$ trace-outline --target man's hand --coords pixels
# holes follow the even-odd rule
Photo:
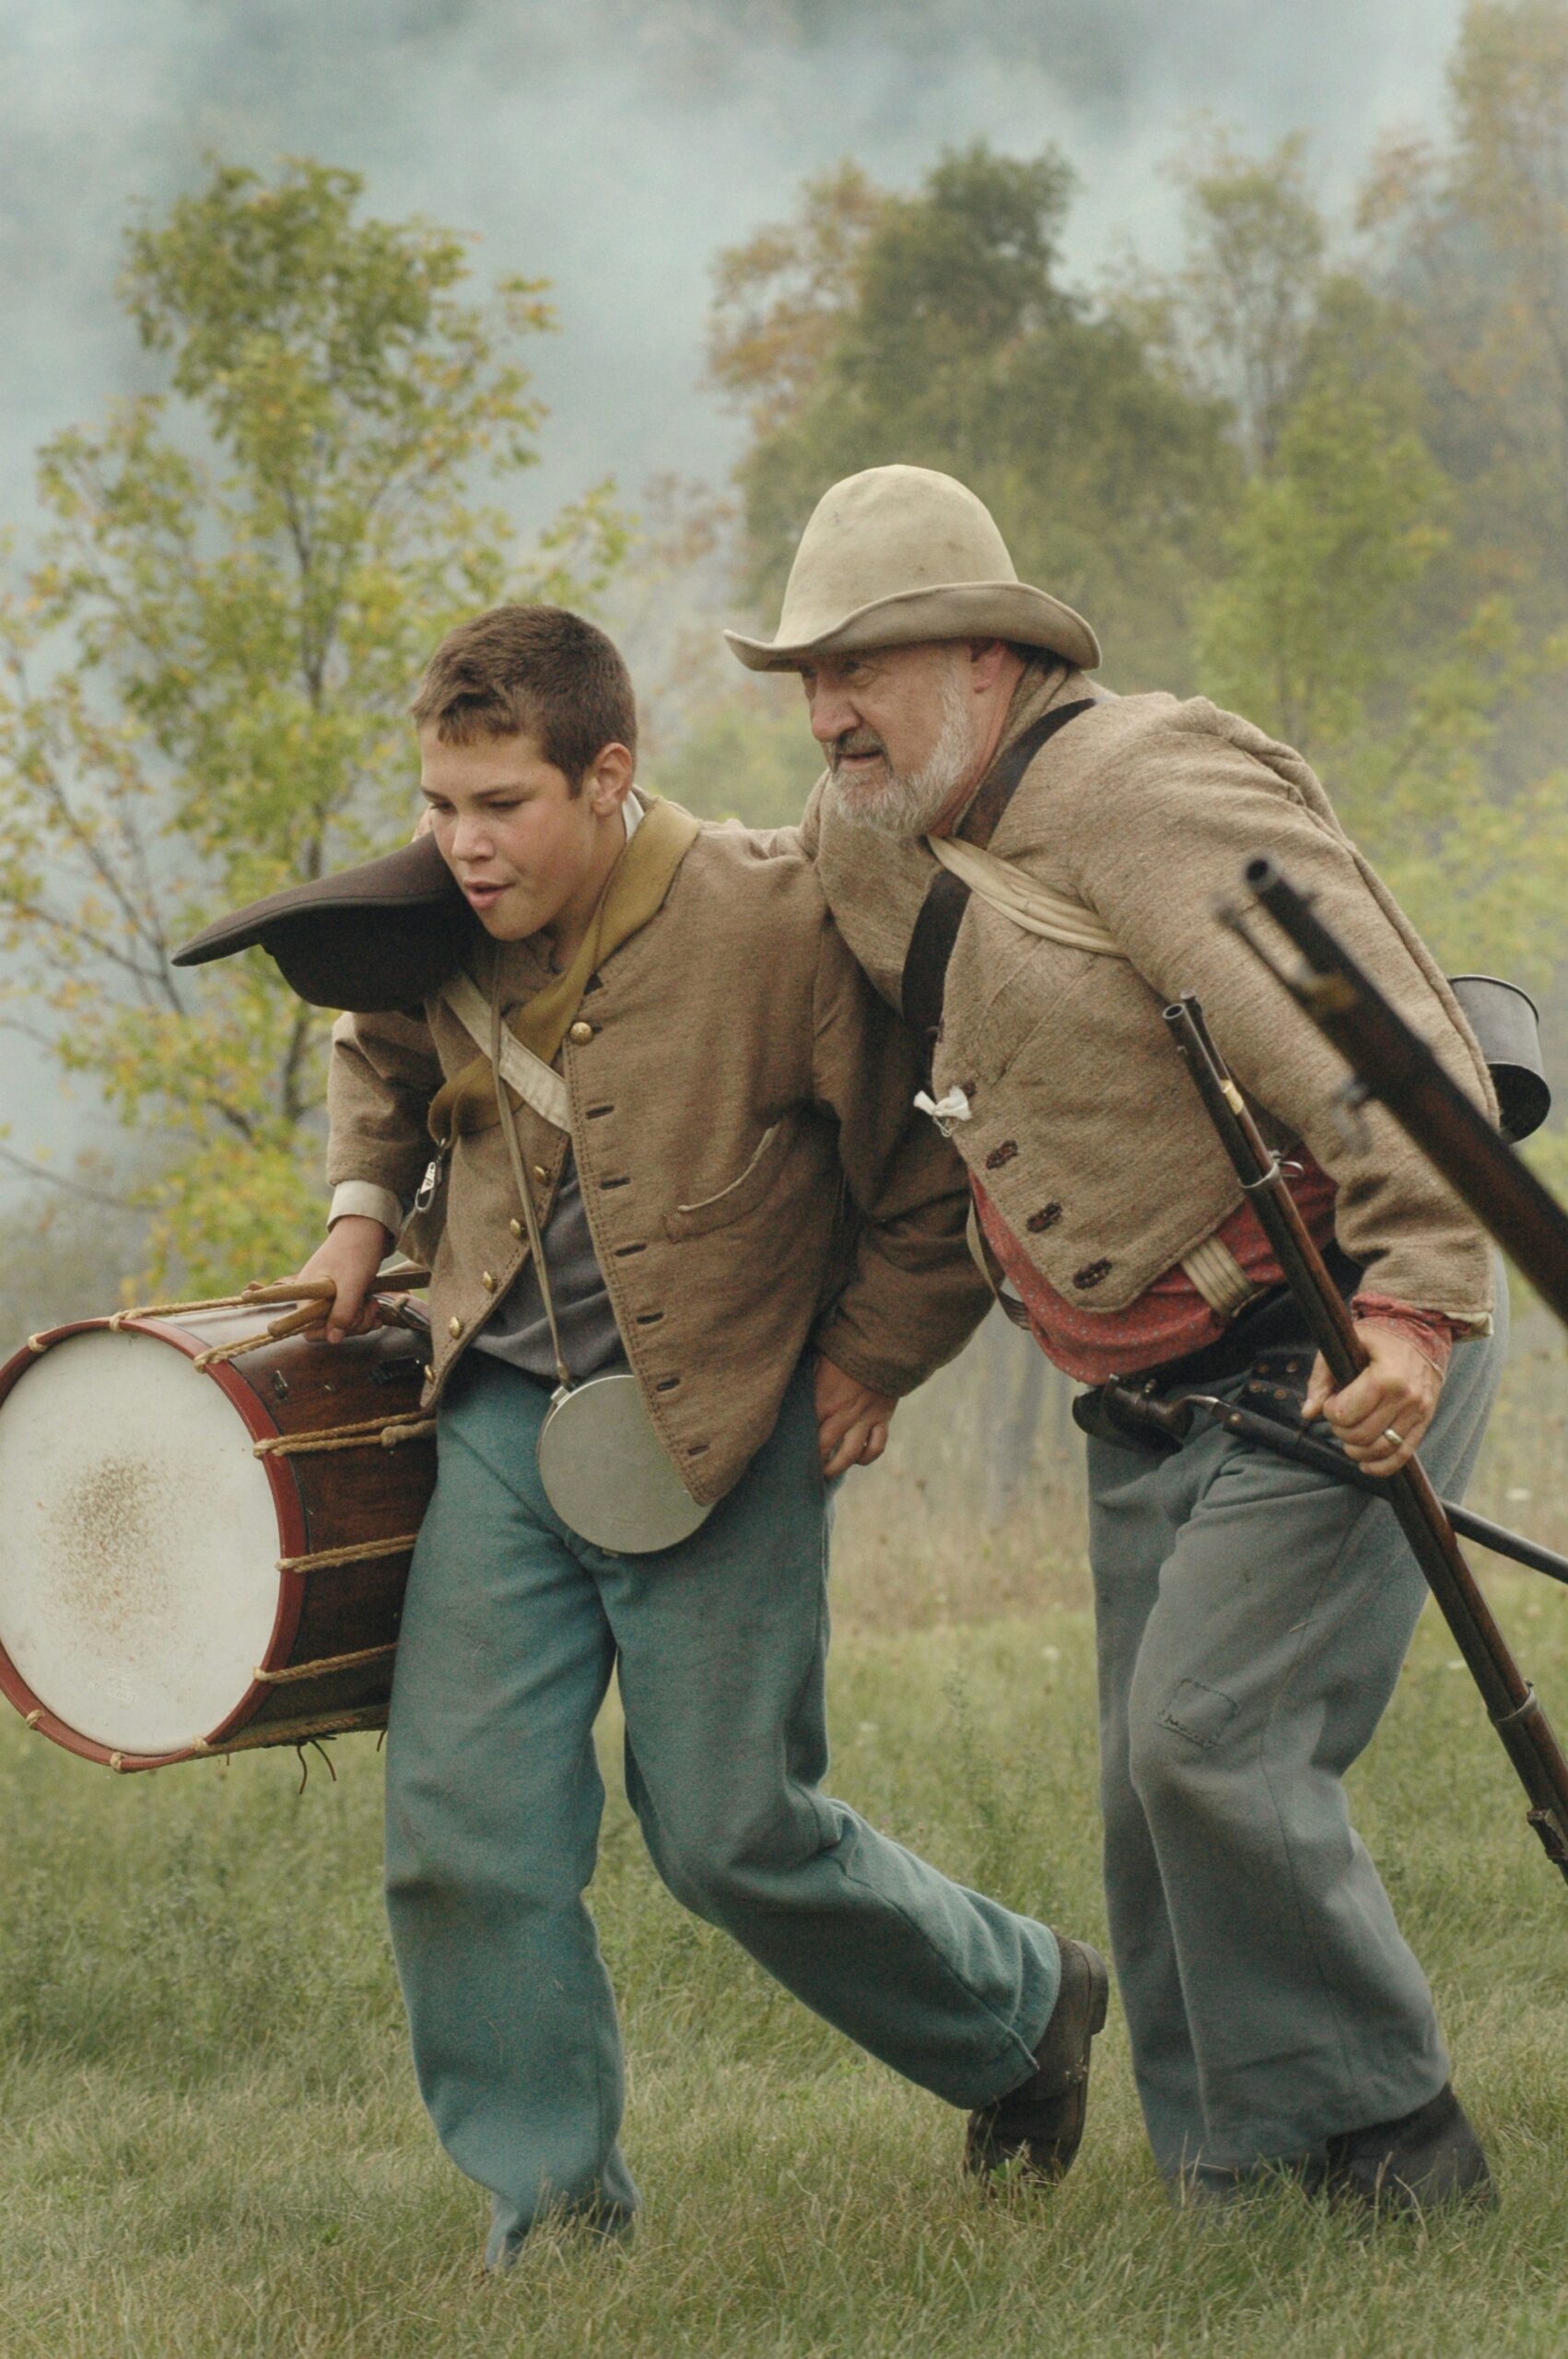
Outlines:
[[[1315,1359],[1303,1412],[1305,1420],[1325,1416],[1349,1457],[1369,1473],[1384,1478],[1397,1473],[1413,1458],[1435,1412],[1443,1378],[1404,1333],[1369,1320],[1356,1328],[1369,1358],[1369,1366],[1340,1391],[1336,1392],[1321,1355]]]
[[[869,1465],[881,1457],[886,1446],[889,1425],[896,1406],[895,1398],[858,1382],[827,1359],[819,1357],[815,1368],[814,1400],[824,1478],[832,1480],[854,1465]]]
[[[325,1330],[326,1340],[335,1344],[351,1334],[365,1333],[377,1323],[377,1311],[372,1294],[376,1275],[394,1239],[380,1222],[357,1215],[345,1215],[333,1223],[327,1237],[298,1274],[301,1279],[331,1279],[336,1290]]]

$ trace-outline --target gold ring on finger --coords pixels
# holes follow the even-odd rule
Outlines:
[[[1393,1427],[1383,1429],[1383,1438],[1397,1449],[1404,1447],[1404,1438]]]

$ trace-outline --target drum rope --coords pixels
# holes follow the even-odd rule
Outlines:
[[[259,1457],[306,1454],[378,1445],[389,1450],[406,1441],[427,1438],[436,1432],[436,1421],[420,1409],[385,1418],[370,1419],[333,1428],[310,1429],[259,1440],[253,1444],[253,1455]]]
[[[290,1684],[326,1676],[395,1656],[396,1641],[324,1658],[320,1658],[275,1670],[257,1667],[252,1675],[256,1682],[266,1684]]]
[[[331,1300],[333,1290],[330,1281],[308,1281],[291,1279],[273,1282],[252,1281],[239,1295],[193,1300],[152,1303],[128,1308],[111,1315],[106,1324],[116,1332],[129,1320],[152,1317],[167,1318],[315,1299]],[[381,1271],[379,1280],[396,1291],[427,1285],[430,1273],[426,1268],[411,1264]]]
[[[276,1569],[285,1572],[304,1572],[412,1551],[417,1535],[413,1533],[387,1540],[360,1543],[276,1560]]]
[[[311,1742],[317,1738],[384,1728],[387,1709],[385,1702],[342,1713],[310,1717],[293,1721],[263,1722],[246,1728],[232,1738],[216,1744],[200,1738],[191,1747],[192,1757],[208,1757],[247,1750]],[[123,1766],[123,1763],[111,1759],[111,1766]]]

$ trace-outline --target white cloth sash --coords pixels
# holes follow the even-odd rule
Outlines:
[[[501,1058],[502,1078],[532,1110],[556,1128],[570,1134],[570,1100],[566,1081],[503,1026]],[[490,1012],[486,998],[469,976],[461,970],[442,986],[441,997],[487,1060],[490,1053]]]

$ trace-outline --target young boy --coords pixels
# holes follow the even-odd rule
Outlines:
[[[603,1799],[591,1732],[614,1668],[625,1706],[626,1788],[658,1871],[679,1900],[728,1931],[805,2003],[909,2078],[973,2114],[967,2155],[977,2170],[1012,2156],[1054,2178],[1078,2149],[1092,2036],[1105,2018],[1106,1970],[1095,1954],[953,1884],[823,1794],[827,1481],[880,1455],[895,1402],[962,1344],[985,1300],[965,1257],[959,1168],[910,1104],[919,1079],[908,1045],[841,945],[796,837],[711,826],[634,795],[635,707],[626,666],[601,631],[558,608],[513,605],[477,616],[441,643],[414,704],[431,829],[475,920],[464,961],[469,1017],[494,999],[544,1076],[514,1115],[566,1360],[574,1382],[626,1367],[698,1528],[654,1555],[615,1555],[581,1538],[549,1504],[535,1451],[558,1371],[488,1062],[444,992],[415,1013],[345,1016],[335,1031],[331,1084],[331,1230],[304,1273],[335,1282],[334,1337],[369,1324],[376,1270],[399,1232],[428,1256],[439,1476],[410,1572],[387,1741],[389,1911],[422,2095],[453,2160],[494,2194],[488,2263],[504,2268],[544,2207],[620,2224],[638,2200],[619,2147],[623,2066],[613,1998],[584,1901]]]

